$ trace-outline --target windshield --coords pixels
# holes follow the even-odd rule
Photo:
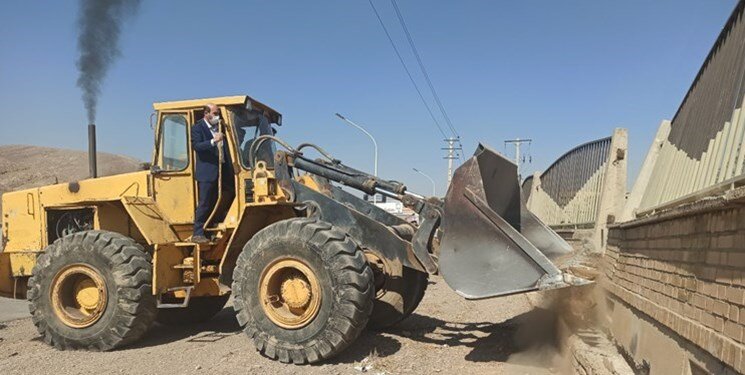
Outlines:
[[[274,135],[275,131],[272,127],[267,117],[255,110],[248,110],[244,108],[229,108],[232,123],[235,128],[236,142],[238,146],[238,152],[241,165],[245,168],[250,168],[249,162],[250,158],[249,156],[252,144],[256,138],[262,135]],[[276,149],[274,142],[270,140],[266,140],[261,145],[254,155],[254,161],[259,160],[265,161],[268,167],[273,167],[273,159]]]

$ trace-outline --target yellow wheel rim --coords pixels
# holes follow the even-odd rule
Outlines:
[[[298,329],[307,325],[317,316],[321,303],[321,291],[319,282],[314,272],[303,262],[294,258],[280,258],[265,267],[259,280],[259,286],[261,305],[266,315],[274,324],[287,329]]]
[[[75,264],[62,269],[54,278],[52,282],[51,297],[52,305],[55,315],[65,324],[74,328],[84,328],[90,326],[100,319],[105,310],[107,302],[107,289],[103,278],[100,273],[88,265],[80,264]]]

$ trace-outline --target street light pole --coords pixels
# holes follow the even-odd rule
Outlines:
[[[413,168],[414,171],[424,176],[428,179],[429,179],[432,184],[432,196],[435,197],[436,197],[436,185],[434,180],[428,175],[421,171],[416,168]]]
[[[376,141],[374,137],[367,131],[361,126],[357,124],[338,113],[334,114],[342,120],[347,123],[360,130],[370,138],[373,143],[374,149],[374,176],[377,177],[378,175],[378,146]],[[376,194],[373,194],[373,204],[377,203]]]

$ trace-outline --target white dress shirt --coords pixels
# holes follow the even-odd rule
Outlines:
[[[210,124],[210,122],[205,119],[205,123],[207,124],[208,128],[211,133],[213,137],[216,135],[215,134],[219,132],[218,126],[214,126]],[[222,140],[218,142],[217,141],[218,151],[218,152],[222,152],[222,147],[223,143]],[[214,147],[216,144],[214,138],[212,138],[211,143]],[[223,158],[222,163],[226,162]]]

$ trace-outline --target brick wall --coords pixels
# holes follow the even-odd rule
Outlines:
[[[704,202],[656,216],[617,225],[610,228],[604,266],[606,277],[603,284],[611,294],[660,323],[740,373],[745,372],[745,204],[737,201],[718,200]]]

